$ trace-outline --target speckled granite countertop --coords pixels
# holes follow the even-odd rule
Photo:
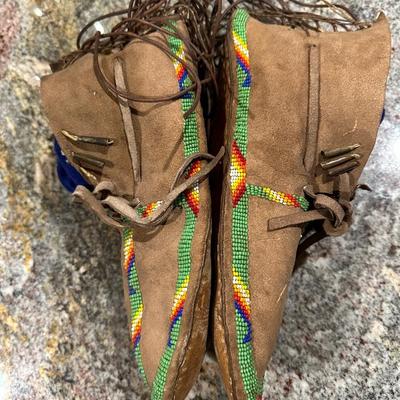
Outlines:
[[[71,206],[69,194],[62,190],[55,176],[49,129],[39,106],[39,76],[49,73],[48,62],[71,49],[78,31],[91,17],[126,4],[121,0],[71,0],[60,3],[49,0],[0,0],[0,11],[0,400],[139,399],[148,398],[129,352],[119,264],[119,239],[115,233],[102,226],[79,207]],[[363,178],[375,191],[356,199],[357,212],[355,224],[350,233],[339,239],[325,241],[319,245],[293,280],[278,346],[265,377],[265,393],[267,399],[338,399],[400,399],[400,86],[400,58],[399,54],[400,4],[398,0],[353,0],[348,2],[356,11],[367,10],[366,17],[373,17],[383,8],[391,19],[394,37],[392,70],[386,105],[387,112],[374,153]],[[189,399],[225,399],[215,363],[208,358]]]

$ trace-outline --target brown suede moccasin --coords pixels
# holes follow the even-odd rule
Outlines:
[[[319,32],[312,30],[259,22],[242,9],[238,9],[233,16],[227,36],[228,59],[226,68],[228,77],[226,144],[229,154],[223,190],[219,236],[218,278],[214,319],[214,344],[229,398],[237,400],[261,398],[264,371],[275,344],[299,243],[305,223],[312,223],[319,236],[344,234],[351,222],[352,210],[350,203],[358,186],[358,180],[373,148],[382,113],[390,58],[390,34],[387,19],[381,14],[375,23],[363,29],[346,32]]]
[[[210,278],[210,204],[208,184],[205,179],[224,153],[215,158],[206,153],[206,139],[201,108],[198,102],[200,85],[186,30],[181,22],[170,22],[167,26],[153,20],[143,35],[130,32],[130,27],[123,26],[111,34],[97,35],[87,41],[83,48],[66,59],[64,68],[42,79],[42,96],[44,107],[59,146],[60,178],[75,182],[76,174],[84,182],[75,188],[74,196],[97,214],[102,221],[120,230],[122,235],[122,262],[126,300],[129,315],[133,351],[142,375],[151,388],[151,399],[184,399],[198,374],[205,351],[209,310]],[[120,41],[130,34],[128,44]]]

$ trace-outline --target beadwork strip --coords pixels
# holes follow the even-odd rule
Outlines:
[[[199,212],[199,188],[198,185],[181,195],[177,203],[184,209],[185,215],[185,223],[178,250],[178,275],[174,300],[170,316],[169,337],[153,384],[151,396],[152,400],[159,400],[163,399],[167,376],[170,365],[179,337],[182,318],[186,299],[190,276],[191,268],[191,250],[197,217]],[[183,91],[192,84],[185,67],[179,60],[184,61],[186,60],[185,52],[183,42],[170,34],[168,41],[170,48],[180,60],[173,59],[174,65],[178,82],[179,89]],[[184,155],[186,158],[199,151],[198,128],[196,115],[194,111],[184,119],[183,135]],[[189,92],[181,98],[183,114],[187,112],[193,104],[194,98],[194,92]],[[200,170],[200,161],[193,163],[188,170],[187,177],[195,175]]]
[[[247,184],[247,191],[250,196],[254,196],[264,198],[270,201],[274,202],[291,207],[300,208],[306,211],[309,209],[310,205],[309,201],[305,197],[294,194],[289,194],[281,192],[276,191],[268,187],[259,186],[250,184]]]
[[[154,201],[156,202],[152,202],[138,209],[138,213],[139,213],[141,217],[145,218],[150,217],[155,210],[162,204],[162,201]]]
[[[232,203],[232,270],[237,343],[239,368],[246,394],[248,400],[255,400],[262,393],[262,383],[258,380],[254,361],[252,341],[251,298],[249,287],[249,270],[248,221],[249,195],[246,184],[246,158],[248,139],[248,128],[249,106],[252,79],[246,30],[249,16],[245,10],[240,9],[235,12],[232,24],[232,35],[236,57],[236,70],[238,89],[235,131],[234,130],[231,152],[230,178]]]
[[[238,90],[237,101],[236,120],[231,149],[230,176],[232,207],[232,271],[237,344],[239,368],[247,400],[256,400],[261,398],[262,382],[258,379],[254,361],[251,313],[251,295],[249,285],[249,261],[248,228],[249,197],[254,196],[287,206],[308,210],[310,205],[306,197],[280,192],[272,189],[247,183],[246,158],[247,154],[249,106],[252,78],[250,63],[250,58],[247,40],[247,24],[249,16],[245,10],[240,9],[235,12],[232,24],[232,36],[236,58],[236,71]]]
[[[146,378],[143,366],[140,348],[140,343],[142,326],[143,304],[139,281],[136,268],[135,248],[133,231],[131,228],[127,228],[122,231],[123,247],[123,262],[124,270],[127,276],[130,307],[131,331],[131,337],[132,349],[138,365],[139,371],[146,382]]]

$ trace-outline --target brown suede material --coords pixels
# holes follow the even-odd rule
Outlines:
[[[137,111],[132,116],[142,162],[142,181],[133,186],[132,166],[118,104],[108,97],[100,87],[94,74],[91,55],[87,55],[66,69],[43,79],[42,88],[43,104],[51,126],[64,152],[72,163],[71,151],[82,153],[106,160],[106,167],[96,175],[99,180],[108,179],[115,183],[119,193],[138,197],[144,204],[164,198],[168,192],[177,171],[184,161],[182,129],[184,124],[181,100],[159,104],[131,103]],[[176,209],[166,224],[151,232],[135,231],[136,265],[140,282],[144,307],[141,340],[142,359],[148,382],[152,383],[167,344],[171,310],[173,302],[178,271],[178,245],[182,234],[185,217],[182,210]],[[192,249],[192,266],[188,291],[181,324],[181,334],[169,369],[164,395],[165,399],[184,399],[198,373],[205,350],[210,284],[210,259],[209,248],[210,226],[210,204],[208,182],[200,184],[200,211],[197,220]],[[136,94],[147,96],[162,96],[178,92],[178,84],[174,65],[169,57],[154,46],[141,42],[133,42],[117,55],[101,57],[100,62],[109,80],[113,81],[113,58],[117,56],[123,61],[127,88]],[[114,145],[108,147],[75,145],[58,133],[62,128],[78,135],[100,136],[115,139]],[[199,131],[200,151],[206,151],[206,140],[201,107],[196,109]],[[124,289],[126,302],[129,309],[128,285],[124,271]],[[152,34],[153,38],[165,42],[165,38],[158,34]]]
[[[203,255],[204,264],[198,278],[200,281],[195,283],[193,290],[198,292],[193,297],[192,311],[183,323],[188,326],[179,344],[181,355],[177,360],[177,368],[180,372],[176,377],[175,381],[171,380],[166,391],[174,394],[173,399],[180,400],[185,399],[200,371],[206,349],[208,326],[211,282],[211,256],[210,252],[211,248],[210,244],[211,238],[211,220],[209,220],[208,228],[209,232],[208,239],[204,242]]]
[[[160,227],[156,234],[150,239],[146,239],[146,234],[140,233],[136,234],[136,255],[138,274],[141,287],[144,309],[142,323],[141,347],[143,364],[148,382],[153,382],[157,369],[168,339],[169,318],[175,292],[175,285],[177,277],[177,251],[181,233],[184,225],[184,214],[182,211],[177,218],[172,222]]]
[[[321,119],[318,142],[317,155],[322,150],[346,146],[358,143],[362,145],[356,152],[361,155],[360,166],[351,172],[352,184],[356,184],[374,146],[384,104],[386,81],[389,72],[391,48],[391,38],[389,25],[385,15],[381,14],[376,22],[371,28],[361,31],[340,35],[326,35],[318,37],[315,43],[321,43],[321,90],[320,97]],[[319,174],[317,178],[318,184],[323,191],[330,191],[333,185]]]
[[[278,26],[267,26],[251,18],[248,24],[248,43],[253,81],[251,91],[248,131],[247,175],[248,183],[271,187],[275,190],[293,194],[301,194],[303,186],[307,183],[307,176],[303,164],[303,157],[305,150],[304,136],[307,126],[308,84],[308,52],[304,42],[305,32]],[[254,353],[258,376],[261,380],[276,341],[286,297],[286,291],[294,263],[301,232],[301,228],[291,228],[268,233],[267,224],[269,218],[304,211],[279,205],[260,198],[251,197],[249,209],[249,232],[251,313],[252,317]]]
[[[97,158],[105,161],[104,169],[97,171],[90,171],[100,180],[108,179],[113,181],[121,194],[133,194],[133,177],[131,163],[126,140],[123,130],[122,119],[118,105],[101,88],[93,72],[92,55],[86,55],[68,68],[49,76],[42,78],[41,85],[42,102],[52,130],[65,155],[71,164],[78,168],[72,157],[73,152]],[[75,135],[108,138],[114,139],[114,145],[106,147],[83,144],[77,144],[67,139],[59,132],[63,129]],[[90,184],[96,184],[92,180]]]
[[[163,199],[169,191],[175,173],[183,163],[183,148],[182,137],[183,121],[180,101],[159,104],[130,102],[134,109],[133,124],[137,135],[140,152],[142,171],[142,181],[137,186],[135,195],[145,204],[152,201]],[[133,42],[122,51],[118,56],[124,60],[125,70],[127,66],[134,65],[134,73],[126,73],[127,86],[129,90],[138,95],[149,96],[162,96],[177,92],[177,79],[173,64],[170,58],[150,44],[139,42]],[[103,58],[103,67],[108,76],[113,76],[112,70],[113,62],[111,57]],[[163,42],[159,34],[153,36]]]
[[[302,188],[314,180],[306,173],[303,160],[306,152],[309,92],[309,46],[316,43],[320,52],[320,65],[319,124],[316,155],[322,150],[360,143],[361,165],[352,173],[355,185],[373,147],[382,111],[390,54],[390,35],[386,19],[382,16],[371,28],[352,33],[324,33],[307,35],[303,30],[281,26],[264,24],[250,17],[248,24],[248,41],[252,79],[248,128],[247,183],[264,186],[287,193],[302,195]],[[249,214],[249,266],[254,355],[257,375],[261,379],[276,342],[301,232],[301,228],[294,227],[268,232],[268,221],[272,218],[304,211],[271,202],[265,199],[250,197]],[[220,227],[219,277],[214,322],[214,341],[229,399],[246,399],[239,373],[236,338],[231,266],[231,219],[232,205],[229,176],[226,175]],[[236,104],[236,64],[232,45],[230,45],[231,88],[234,92],[229,102],[228,119],[225,136],[229,150],[234,129]],[[332,183],[321,186],[323,190],[332,191]]]

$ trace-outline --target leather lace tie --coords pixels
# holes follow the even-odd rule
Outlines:
[[[166,221],[173,209],[179,196],[187,190],[204,180],[217,165],[226,151],[223,146],[217,155],[213,156],[207,153],[196,153],[186,159],[178,171],[169,191],[164,200],[160,201],[158,206],[151,215],[144,217],[140,217],[140,210],[144,206],[139,199],[129,200],[124,197],[117,195],[115,185],[109,181],[103,181],[98,184],[92,192],[83,186],[78,186],[73,194],[74,197],[80,200],[83,204],[97,215],[103,223],[119,229],[130,227],[154,228]],[[209,161],[197,174],[182,181],[189,166],[196,160],[207,160]]]
[[[300,243],[297,254],[299,255],[316,242],[328,236],[341,236],[347,232],[352,223],[353,209],[351,203],[358,188],[370,190],[367,185],[358,185],[352,190],[349,173],[354,168],[359,165],[357,161],[349,167],[349,162],[358,155],[345,156],[351,151],[358,147],[358,145],[322,152],[323,155],[330,159],[330,163],[335,167],[339,162],[339,169],[329,168],[329,163],[324,166],[320,164],[323,169],[327,168],[328,176],[333,170],[335,173],[333,183],[334,189],[332,193],[323,193],[318,189],[318,185],[315,181],[316,165],[316,153],[320,120],[320,47],[315,44],[309,44],[309,90],[308,123],[306,139],[307,146],[303,162],[305,170],[309,176],[309,181],[314,183],[303,188],[304,192],[311,201],[312,207],[310,211],[271,218],[268,222],[268,229],[272,231],[292,226],[301,226],[307,223],[318,221],[322,222],[315,226],[315,233],[308,235],[311,229],[306,229],[306,238]],[[346,155],[340,159],[332,157]]]
[[[139,212],[145,205],[137,198],[131,200],[119,195],[113,182],[105,180],[99,183],[92,192],[84,186],[78,186],[73,194],[74,198],[79,199],[84,205],[98,216],[102,222],[115,228],[122,229],[128,226],[147,228],[153,228],[163,223],[171,213],[180,195],[205,179],[216,166],[225,154],[225,148],[222,146],[217,156],[202,152],[198,152],[187,158],[179,169],[174,179],[169,192],[163,200],[157,202],[158,206],[149,216],[142,217]],[[133,177],[136,185],[141,179],[140,157],[136,134],[132,121],[131,108],[129,103],[123,96],[118,96],[118,98],[124,130],[132,165]],[[114,61],[114,71],[116,84],[119,90],[127,91],[127,83],[125,78],[123,61],[117,57]],[[196,175],[186,178],[187,169],[197,160],[207,160],[208,162]]]
[[[336,177],[336,185],[338,189],[333,193],[329,194],[325,193],[315,192],[312,186],[308,186],[304,187],[304,192],[312,201],[314,209],[303,213],[299,213],[273,218],[268,221],[268,228],[272,231],[292,226],[296,226],[311,222],[322,221],[322,226],[301,245],[302,248],[299,253],[323,238],[329,236],[341,236],[347,232],[352,223],[353,209],[351,203],[358,189],[367,190],[372,190],[366,185],[357,185],[354,190],[351,189],[350,176],[347,172]]]

